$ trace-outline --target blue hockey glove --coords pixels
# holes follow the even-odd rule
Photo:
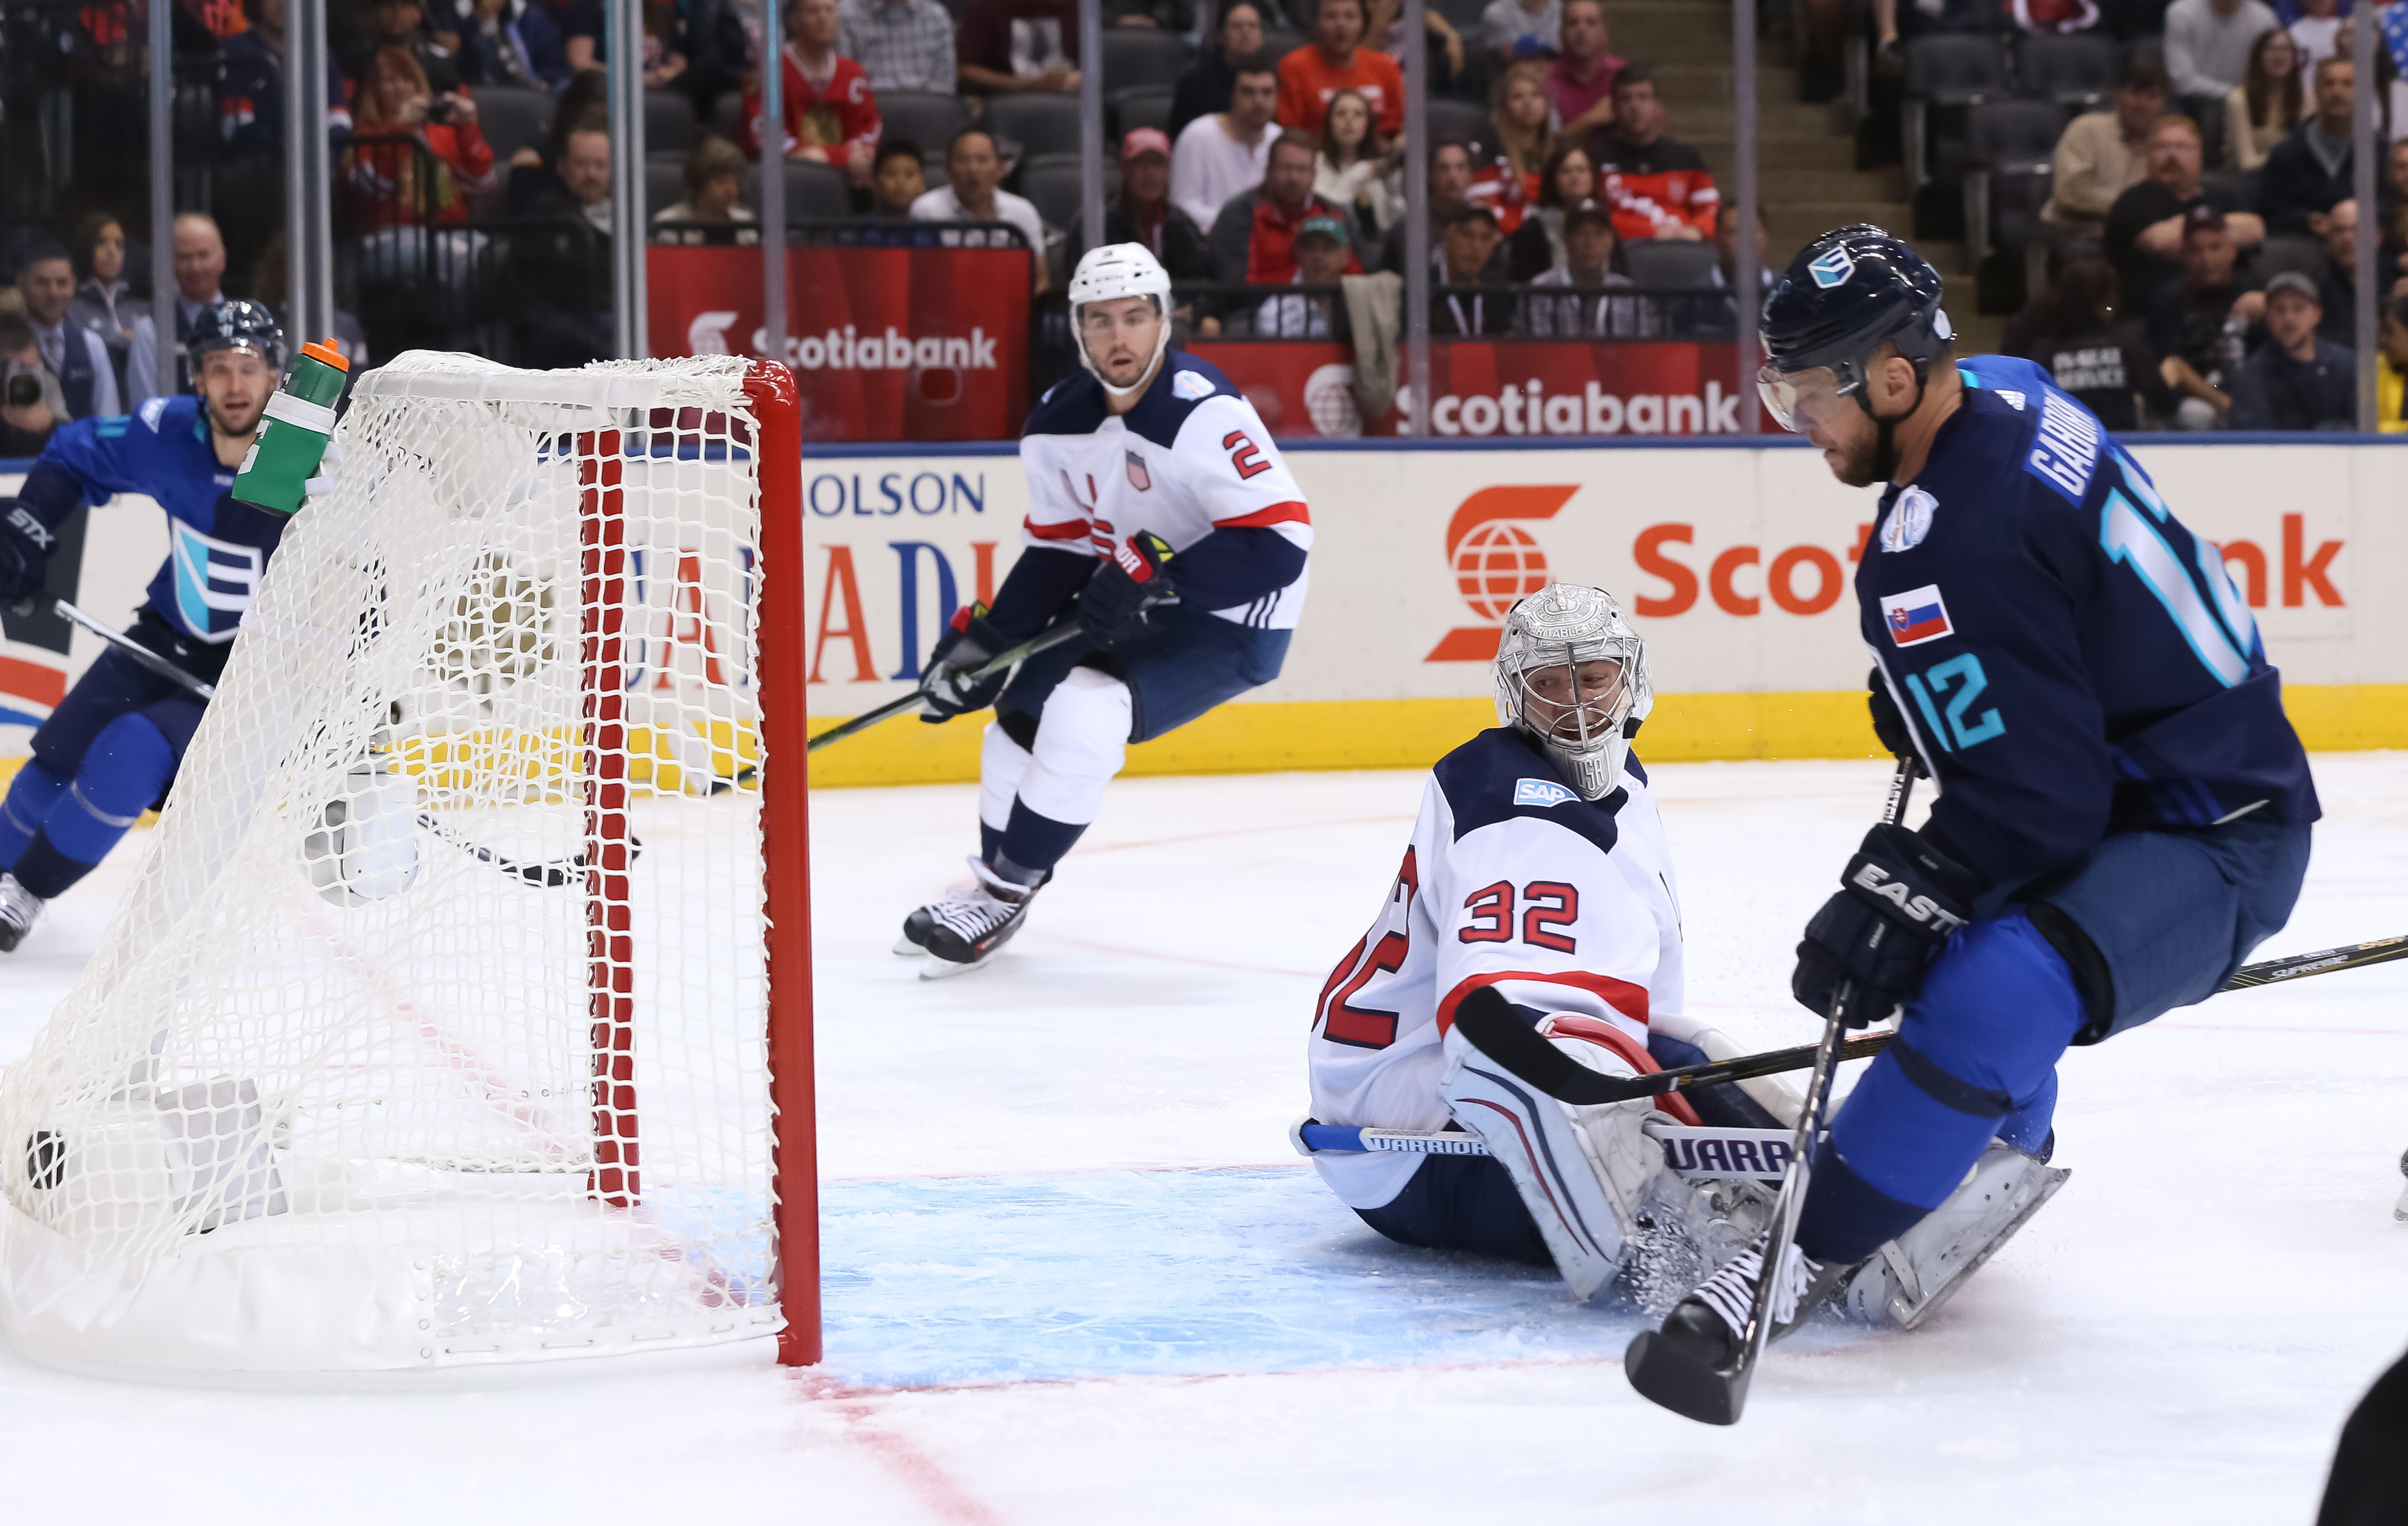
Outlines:
[[[1152,532],[1139,531],[1131,536],[1087,583],[1079,598],[1076,618],[1090,642],[1109,649],[1138,637],[1146,630],[1149,609],[1173,596],[1165,569],[1174,555],[1168,543]]]
[[[985,606],[978,605],[960,608],[936,643],[924,669],[923,698],[927,709],[920,715],[924,724],[940,724],[955,715],[983,709],[993,704],[1010,676],[1007,670],[972,683],[970,676],[1009,645],[984,620]]]
[[[6,510],[0,510],[0,603],[14,603],[36,593],[44,586],[53,537],[28,507],[13,500],[0,499]]]
[[[1881,744],[1895,756],[1903,757],[1914,755],[1914,750],[1911,732],[1880,670],[1876,669],[1869,672],[1869,706],[1872,727]]]
[[[1796,1000],[1819,1015],[1828,1015],[1835,989],[1843,979],[1856,986],[1845,1017],[1851,1029],[1885,1019],[1914,996],[1951,932],[1970,920],[1981,885],[1974,875],[1904,827],[1885,824],[1873,827],[1842,874],[1842,888],[1813,915],[1798,948],[1791,987]]]

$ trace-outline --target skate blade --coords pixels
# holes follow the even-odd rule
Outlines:
[[[926,952],[923,945],[913,941],[907,935],[899,935],[890,950],[896,957],[910,957],[923,955]]]
[[[1737,1423],[1743,1412],[1751,1374],[1746,1366],[1727,1373],[1704,1364],[1656,1331],[1639,1333],[1626,1349],[1625,1367],[1627,1382],[1643,1397],[1671,1412],[1699,1423],[1727,1426]]]
[[[923,980],[938,980],[951,978],[986,968],[993,960],[993,952],[985,957],[972,962],[958,962],[943,959],[932,954],[925,955],[918,977]]]
[[[1968,1260],[1944,1284],[1928,1292],[1923,1302],[1899,1319],[1898,1328],[1904,1331],[1915,1330],[1953,1296],[1977,1270],[1986,1263],[2057,1192],[2070,1176],[2070,1168],[2044,1169],[2039,1173],[2041,1182],[2032,1198],[1979,1253]]]

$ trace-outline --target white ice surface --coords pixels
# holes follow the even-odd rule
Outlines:
[[[1694,1427],[1636,1399],[1616,1369],[1639,1314],[1571,1308],[1551,1277],[1387,1245],[1326,1194],[1286,1147],[1311,999],[1392,877],[1419,790],[1413,775],[1369,773],[1125,781],[996,970],[934,984],[885,952],[900,913],[956,876],[974,806],[968,787],[823,792],[812,802],[829,1363],[814,1374],[778,1373],[766,1356],[562,1367],[500,1389],[321,1397],[146,1388],[54,1374],[0,1349],[0,1520],[30,1521],[770,1519],[1048,1523],[1673,1519],[1708,1521],[2309,1522],[2341,1417],[2408,1339],[2408,1229],[2389,1217],[2408,1128],[2408,963],[2227,996],[2067,1059],[2057,1127],[2069,1187],[1928,1328],[1909,1336],[1816,1327],[1770,1358],[1738,1429]],[[1814,1025],[1784,997],[1790,945],[1883,795],[1878,763],[1671,766],[1656,770],[1682,875],[1694,1004],[1749,1044],[1804,1043]],[[2408,756],[2318,757],[2326,816],[2301,907],[2263,957],[2408,929]],[[137,837],[0,965],[0,1062],[18,1058],[93,944],[141,842]]]

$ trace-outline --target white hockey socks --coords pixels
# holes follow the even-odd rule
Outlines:
[[[1651,1181],[1663,1165],[1661,1154],[1641,1129],[1654,1108],[1648,1101],[1585,1106],[1568,1105],[1536,1091],[1464,1043],[1458,1043],[1440,1089],[1458,1123],[1480,1137],[1511,1175],[1569,1287],[1584,1302],[1594,1297],[1619,1274]],[[1610,1075],[1635,1075],[1635,1067],[1605,1044],[1551,1031],[1552,1022],[1541,1028],[1554,1044],[1580,1063]]]
[[[990,722],[984,729],[982,740],[980,818],[982,825],[999,834],[1009,826],[1011,806],[1032,761],[1031,755],[1009,735],[1000,724]]]

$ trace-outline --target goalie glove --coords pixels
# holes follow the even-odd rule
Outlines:
[[[926,709],[920,717],[925,724],[939,724],[960,714],[992,706],[1010,676],[1007,670],[973,682],[972,675],[1010,644],[986,624],[984,605],[973,605],[959,609],[933,648],[924,670],[922,697]]]
[[[1172,547],[1159,536],[1148,531],[1135,532],[1091,577],[1078,598],[1077,619],[1088,641],[1109,650],[1145,633],[1149,610],[1175,597],[1166,569],[1173,555]]]
[[[1819,1015],[1827,1015],[1839,983],[1848,979],[1856,985],[1845,1017],[1851,1029],[1884,1019],[1915,994],[1930,963],[1940,955],[1952,932],[1971,920],[1981,885],[1974,875],[1907,828],[1884,823],[1871,828],[1843,872],[1841,890],[1813,915],[1798,948],[1792,987],[1796,1000]]]

